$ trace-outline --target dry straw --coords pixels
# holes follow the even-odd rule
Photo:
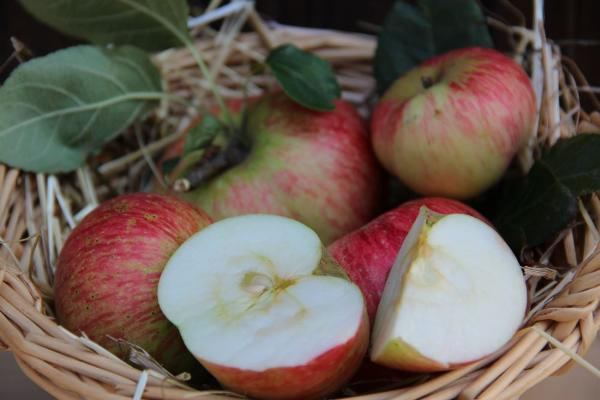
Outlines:
[[[60,399],[212,399],[237,398],[233,393],[198,391],[150,367],[137,368],[119,359],[84,336],[77,336],[57,325],[52,315],[52,288],[55,260],[66,237],[75,224],[101,201],[119,193],[142,189],[149,159],[180,136],[184,127],[204,105],[208,86],[186,49],[171,49],[156,55],[154,60],[165,76],[168,90],[186,98],[190,104],[164,103],[147,124],[137,126],[75,173],[64,176],[25,173],[0,164],[0,347],[10,350],[24,373],[47,392]],[[599,328],[598,307],[600,300],[600,198],[595,194],[580,200],[578,224],[561,233],[553,243],[534,252],[538,265],[524,269],[529,287],[530,310],[521,330],[505,348],[481,361],[447,373],[417,377],[412,385],[393,390],[352,397],[361,400],[464,399],[516,399],[527,390],[552,374],[563,372],[589,350]],[[252,63],[262,61],[270,48],[285,42],[291,42],[330,61],[343,88],[343,97],[365,110],[373,93],[372,62],[376,41],[372,36],[267,24],[249,7],[221,8],[218,0],[211,3],[212,15],[192,22],[197,45],[214,76],[219,89],[225,98],[238,98],[261,93],[274,85],[273,79],[265,74],[252,74]],[[580,107],[580,94],[590,96],[593,106],[600,108],[600,104],[575,64],[561,56],[559,48],[544,37],[542,1],[534,1],[533,29],[520,25],[512,26],[494,18],[489,19],[490,28],[506,35],[514,49],[512,54],[530,73],[538,99],[539,121],[527,147],[519,156],[520,167],[527,171],[541,147],[552,145],[557,139],[585,132],[600,132],[600,112],[587,113]],[[205,25],[212,18],[226,18],[219,33]],[[252,32],[239,33],[244,24],[253,28]],[[354,394],[349,386],[344,393]]]

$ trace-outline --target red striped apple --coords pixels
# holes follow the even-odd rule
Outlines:
[[[288,98],[284,93],[274,93],[256,100],[249,106],[247,129],[250,141],[250,149],[244,160],[201,184],[198,189],[180,195],[198,205],[216,220],[237,215],[257,213],[275,214],[295,219],[314,229],[325,243],[329,243],[335,239],[369,221],[375,213],[378,203],[381,183],[379,166],[373,154],[363,122],[352,105],[343,101],[335,101],[335,111],[322,112],[306,109]],[[239,104],[233,104],[233,108],[239,110]]]
[[[346,271],[353,282],[359,286],[366,300],[367,310],[372,323],[383,292],[386,280],[399,251],[411,227],[417,218],[421,206],[426,206],[436,212],[444,214],[459,213],[465,213],[485,220],[477,211],[462,203],[454,200],[443,198],[423,198],[407,202],[392,210],[385,213],[359,229],[350,233],[331,244],[328,248],[329,253]]]
[[[58,258],[55,287],[55,304],[59,322],[73,332],[85,332],[92,339],[119,356],[126,357],[126,351],[107,336],[126,340],[142,347],[174,374],[188,370],[198,364],[185,348],[177,330],[160,311],[156,292],[159,279],[164,266],[171,255],[184,240],[210,223],[209,217],[197,208],[174,197],[140,193],[119,196],[104,203],[84,218],[69,236]]]
[[[377,157],[385,167],[416,192],[429,196],[441,196],[463,199],[478,195],[497,181],[504,172],[517,152],[532,132],[536,118],[535,97],[529,78],[518,64],[495,50],[479,48],[466,48],[452,51],[429,60],[400,77],[387,91],[373,112],[371,122],[372,143]]]
[[[498,350],[511,339],[521,324],[526,310],[527,300],[526,287],[519,263],[509,247],[492,227],[479,219],[463,214],[437,215],[424,206],[405,240],[389,275],[375,319],[370,356],[372,361],[393,368],[422,372],[447,370],[480,359]]]
[[[288,218],[269,215],[247,215],[224,219],[213,224],[194,235],[179,248],[168,262],[159,283],[158,296],[161,309],[170,321],[178,327],[187,347],[205,367],[227,388],[255,398],[274,399],[303,399],[321,398],[337,390],[349,379],[361,362],[367,349],[369,326],[363,297],[358,287],[350,281],[339,266],[327,255],[317,234],[305,225]]]

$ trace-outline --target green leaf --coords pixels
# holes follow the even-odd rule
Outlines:
[[[86,39],[95,44],[128,44],[135,45],[150,51],[155,51],[181,44],[180,34],[187,37],[187,21],[189,10],[186,0],[34,0],[19,0],[24,7],[33,15],[40,20],[58,30],[67,34]]]
[[[510,198],[505,200],[502,205],[502,209],[494,224],[508,244],[518,253],[523,247],[536,245],[542,243],[567,226],[575,217],[577,208],[576,199],[566,187],[546,168],[540,164],[536,164],[525,179],[520,180],[512,185]]]
[[[160,75],[145,52],[130,46],[108,49],[91,46],[77,46],[58,51],[47,56],[34,59],[17,67],[0,89],[0,161],[15,167],[31,171],[52,173],[69,171],[81,166],[87,155],[117,135],[135,120],[151,110],[164,95],[161,91]]]
[[[577,215],[577,197],[589,193],[600,191],[600,135],[585,134],[566,139],[561,139],[535,163],[527,176],[513,182],[506,188],[500,211],[494,222],[503,237],[514,250],[518,251],[524,247],[540,244],[548,240],[571,223]]]
[[[341,90],[334,73],[328,62],[310,53],[304,51],[290,44],[284,44],[272,50],[266,60],[266,64],[270,67],[278,81],[287,95],[294,100],[305,107],[322,111],[332,111],[335,107],[332,101],[341,96]]]
[[[184,144],[184,155],[203,148],[210,144],[215,137],[223,130],[223,127],[218,119],[210,114],[206,114],[202,119],[202,121],[190,129],[186,136]]]
[[[600,190],[600,136],[593,134],[580,134],[566,140],[559,140],[540,161],[555,175],[560,182],[564,185],[576,196],[587,194]]]
[[[404,0],[400,0],[395,2],[391,11],[385,19],[379,39],[375,57],[375,74],[379,94],[383,93],[399,76],[433,56],[455,49],[474,46],[487,47],[493,47],[484,17],[476,0],[456,0],[450,1],[418,0],[416,7]]]

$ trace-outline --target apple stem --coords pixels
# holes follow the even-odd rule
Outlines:
[[[197,168],[193,169],[184,177],[176,180],[173,184],[173,189],[178,192],[184,192],[195,188],[232,166],[238,164],[246,157],[247,153],[245,146],[238,140],[232,140],[225,150],[218,152],[218,148],[216,148],[217,151],[208,152],[208,156],[198,164]]]
[[[432,78],[428,76],[425,76],[421,77],[421,82],[424,89],[428,89],[429,87],[433,86],[434,83]]]

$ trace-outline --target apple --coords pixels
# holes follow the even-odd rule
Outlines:
[[[526,310],[527,298],[525,281],[519,264],[509,247],[493,228],[481,220],[465,214],[436,215],[424,206],[405,240],[388,278],[376,316],[372,335],[371,360],[388,367],[419,372],[429,372],[445,370],[478,360],[498,350],[509,341],[521,324]]]
[[[225,387],[251,397],[269,399],[304,399],[321,398],[339,389],[357,369],[366,353],[368,344],[369,326],[363,297],[358,287],[349,280],[343,271],[326,253],[320,239],[314,231],[299,222],[285,217],[270,215],[246,215],[224,219],[209,226],[191,237],[177,250],[168,262],[159,282],[158,295],[160,307],[169,320],[178,327],[188,349]]]
[[[485,220],[479,213],[470,207],[458,201],[445,198],[420,198],[403,204],[394,209],[383,214],[366,225],[348,234],[331,244],[328,248],[329,253],[345,270],[353,282],[359,286],[366,300],[367,310],[372,323],[374,319],[376,311],[382,295],[389,272],[411,227],[417,218],[421,206],[426,206],[436,212],[444,214],[463,213]]]
[[[535,96],[529,78],[517,63],[495,50],[480,48],[467,48],[452,51],[433,58],[411,70],[394,82],[374,109],[371,121],[372,143],[377,157],[384,167],[415,191],[427,196],[441,196],[462,199],[473,197],[487,189],[499,179],[533,130],[536,117]]]
[[[194,206],[170,196],[137,193],[119,196],[102,204],[83,219],[69,236],[59,256],[57,264],[54,297],[58,321],[72,332],[84,332],[92,339],[124,359],[127,355],[125,349],[110,338],[123,339],[142,347],[171,372],[178,373],[189,370],[198,364],[186,349],[177,330],[160,311],[157,295],[158,282],[164,266],[171,255],[183,241],[211,222],[208,216]]]
[[[257,213],[273,214],[290,217],[307,225],[317,232],[324,242],[328,243],[369,221],[376,211],[381,187],[381,171],[372,151],[364,124],[354,108],[346,101],[335,101],[336,110],[329,112],[314,111],[303,107],[291,100],[281,91],[253,100],[248,109],[247,133],[250,144],[248,153],[242,162],[203,183],[197,189],[179,194],[185,199],[198,205],[216,220],[232,216]],[[178,149],[169,150],[169,156],[176,154]],[[234,111],[241,109],[238,103],[233,105]],[[180,153],[182,148],[181,142],[177,146]]]

